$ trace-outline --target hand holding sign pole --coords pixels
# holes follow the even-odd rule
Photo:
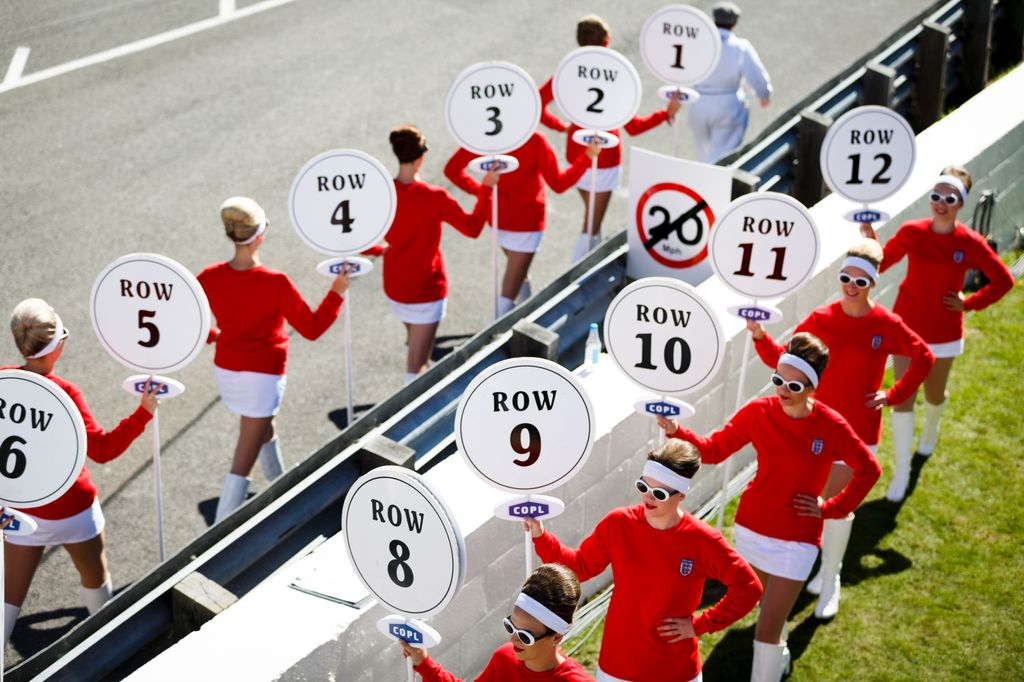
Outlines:
[[[344,267],[353,278],[371,270],[369,261],[354,256],[377,244],[390,228],[397,209],[397,194],[392,177],[380,162],[366,153],[351,149],[338,149],[324,152],[309,160],[296,175],[289,194],[289,211],[293,226],[300,237],[308,246],[321,253],[336,257],[317,265],[318,272],[334,278]],[[351,425],[354,420],[353,373],[351,331],[352,291],[350,287],[344,306],[344,324],[347,424]]]
[[[205,344],[210,330],[211,316],[206,295],[198,281],[184,266],[169,258],[157,254],[137,253],[121,257],[106,267],[95,280],[90,297],[90,312],[94,330],[102,346],[120,363],[145,375],[130,377],[123,384],[124,390],[135,395],[143,393],[147,377],[160,386],[158,398],[172,398],[184,391],[183,384],[156,373],[179,371],[195,359]],[[158,557],[161,562],[164,558],[162,488],[160,465],[159,407],[153,410],[153,465]]]
[[[718,221],[710,239],[709,248],[713,270],[728,288],[751,299],[751,303],[730,307],[729,312],[747,322],[772,323],[782,319],[781,311],[758,301],[787,296],[797,291],[814,273],[820,251],[820,241],[817,228],[809,212],[800,202],[786,195],[774,193],[756,193],[741,197],[732,202]],[[736,412],[742,406],[747,367],[752,351],[752,333],[746,331],[735,405]],[[722,529],[724,509],[727,499],[727,487],[732,471],[732,458],[726,461],[719,506],[718,529]]]
[[[522,68],[507,62],[495,61],[474,64],[462,71],[455,79],[447,92],[444,109],[447,126],[453,138],[464,148],[482,156],[470,163],[471,170],[482,173],[493,171],[499,174],[513,172],[518,168],[519,160],[506,154],[519,148],[528,141],[536,129],[541,114],[541,102],[535,82]],[[497,318],[499,292],[497,232],[498,228],[498,183],[492,188],[491,247],[492,286],[493,292],[492,311]]]
[[[535,358],[518,358],[503,361],[485,369],[470,383],[461,399],[456,413],[455,434],[459,451],[471,471],[491,486],[518,495],[496,506],[494,513],[499,518],[520,522],[526,518],[551,518],[564,511],[564,505],[556,498],[538,495],[564,484],[582,468],[593,447],[595,428],[594,412],[589,398],[573,374],[556,363]],[[533,545],[529,531],[524,531],[526,576],[532,572]]]

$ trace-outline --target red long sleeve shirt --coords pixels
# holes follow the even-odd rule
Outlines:
[[[568,124],[562,121],[548,110],[548,106],[553,99],[552,79],[550,77],[540,89],[540,93],[542,106],[541,123],[559,132],[567,132],[566,145],[566,158],[571,162],[577,162],[580,156],[584,156],[585,147],[573,141],[572,134],[581,128],[574,124]],[[660,109],[647,116],[634,116],[632,120],[625,124],[624,128],[632,137],[641,134],[659,125],[667,120],[667,113],[666,109]],[[612,168],[622,164],[622,144],[613,148],[603,150],[598,158],[598,168]],[[621,134],[617,128],[608,132],[621,138]]]
[[[869,445],[877,445],[881,434],[881,410],[865,407],[864,403],[880,388],[883,378],[888,355],[899,355],[911,358],[907,373],[886,392],[887,403],[892,406],[902,403],[914,392],[925,378],[934,362],[934,355],[926,343],[895,314],[877,303],[866,316],[857,318],[846,315],[838,301],[816,309],[796,328],[795,332],[809,332],[823,341],[829,349],[829,361],[816,392],[817,398],[840,413],[864,442]],[[777,367],[779,357],[786,350],[767,334],[759,341],[755,341],[755,347],[763,362],[771,368]]]
[[[574,185],[582,176],[589,165],[589,158],[584,155],[563,171],[559,167],[556,154],[544,135],[535,131],[528,141],[509,155],[518,159],[520,165],[517,170],[500,176],[498,183],[498,227],[503,230],[522,232],[542,231],[546,224],[546,205],[545,182],[555,193],[562,193]],[[477,195],[482,185],[466,171],[466,165],[478,156],[460,147],[445,165],[444,175],[462,190]]]
[[[310,310],[300,292],[285,274],[260,265],[243,271],[233,269],[226,261],[206,267],[197,277],[207,296],[211,310],[220,328],[216,338],[215,365],[225,370],[255,372],[280,375],[285,373],[288,345],[286,321],[305,338],[315,340],[327,330],[338,316],[343,298],[330,290],[315,311]]]
[[[473,239],[479,236],[490,215],[491,207],[491,188],[481,185],[477,191],[477,202],[472,213],[465,213],[456,200],[444,189],[418,181],[408,184],[395,180],[398,200],[395,218],[385,238],[389,246],[383,255],[383,284],[386,295],[394,301],[411,304],[432,302],[447,297],[448,285],[445,265],[440,247],[443,223],[448,223],[461,233]]]
[[[757,470],[755,476],[742,495],[736,517],[736,523],[767,537],[820,545],[823,518],[843,518],[856,509],[880,476],[881,469],[875,457],[840,414],[820,401],[814,401],[810,414],[803,418],[792,418],[785,413],[777,396],[753,399],[737,412],[723,428],[706,438],[682,427],[672,436],[692,442],[700,450],[702,462],[718,464],[748,443],[752,443],[757,453]],[[797,493],[820,497],[834,461],[843,461],[853,469],[853,479],[838,495],[825,501],[822,507],[822,518],[798,515],[792,503]]]
[[[51,373],[42,376],[54,382],[67,393],[78,409],[82,417],[87,435],[86,453],[88,458],[99,463],[108,462],[120,456],[144,430],[152,415],[140,406],[113,429],[105,433],[95,420],[80,389],[70,381]],[[71,517],[88,509],[97,497],[97,490],[86,465],[81,471],[73,486],[58,499],[45,505],[25,510],[28,514],[42,519],[57,520]],[[0,369],[23,369],[16,366],[7,366]]]
[[[592,682],[593,678],[573,659],[566,657],[564,661],[553,669],[545,672],[533,672],[515,657],[514,648],[511,643],[506,643],[497,649],[481,674],[476,678],[474,682],[541,682],[546,681],[569,682]],[[447,671],[435,660],[429,658],[413,669],[422,677],[423,682],[463,682]]]
[[[727,593],[718,603],[693,618],[694,632],[699,635],[723,629],[750,611],[760,598],[762,588],[754,572],[717,531],[686,512],[674,529],[658,530],[646,523],[643,504],[630,507],[615,509],[602,519],[578,549],[566,548],[549,531],[534,540],[535,550],[545,563],[561,563],[575,572],[581,582],[598,575],[610,564],[614,575],[615,584],[606,620],[599,661],[601,670],[612,676],[637,682],[692,679],[701,671],[701,664],[696,637],[670,644],[657,630],[665,618],[690,616],[699,606],[706,579],[714,578],[728,587]]]
[[[964,300],[965,310],[980,310],[998,301],[1013,287],[1014,281],[1010,271],[987,244],[981,235],[958,222],[950,234],[936,234],[931,229],[931,219],[926,218],[904,223],[884,247],[884,259],[880,269],[883,273],[906,256],[908,260],[907,273],[900,286],[893,310],[929,344],[938,344],[956,341],[963,337],[963,312],[947,309],[941,300],[948,292],[961,292],[966,271],[976,268],[988,277],[990,283]]]

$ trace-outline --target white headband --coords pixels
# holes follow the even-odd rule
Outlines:
[[[569,623],[558,616],[545,606],[525,593],[520,593],[516,599],[515,606],[521,609],[536,619],[548,628],[559,634],[563,634],[569,629]]]
[[[818,386],[819,378],[817,373],[812,366],[803,359],[793,354],[785,353],[779,357],[778,365],[788,365],[799,370],[804,373],[815,388]]]
[[[66,338],[66,331],[59,316],[55,314],[55,331],[54,335],[47,345],[42,350],[35,354],[26,356],[26,359],[35,359],[43,357],[54,351],[62,339]]]
[[[268,223],[265,216],[257,228],[256,232],[250,237],[244,241],[236,242],[236,244],[241,245],[247,245],[252,243],[261,235],[265,232]]]
[[[642,475],[650,477],[670,486],[678,492],[686,494],[690,487],[692,480],[677,473],[666,466],[653,460],[646,460]]]
[[[958,177],[950,175],[940,175],[935,184],[947,184],[953,186],[959,192],[962,202],[965,202],[968,195],[968,191],[964,182]]]
[[[865,271],[872,281],[877,283],[878,277],[878,273],[876,268],[869,260],[855,256],[847,256],[841,265],[841,269],[844,269],[849,266],[853,266]]]

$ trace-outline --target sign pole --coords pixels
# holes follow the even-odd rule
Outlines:
[[[498,263],[498,185],[499,177],[492,189],[491,246],[492,293],[492,310],[494,319],[498,319],[498,301],[500,293],[499,286]]]
[[[748,330],[745,337],[734,410],[734,414],[739,411],[742,404],[746,375],[752,348],[751,334]],[[733,465],[732,457],[726,459],[722,484],[719,499],[718,515],[716,524],[718,532],[722,531],[724,520],[724,513],[727,502],[727,488],[732,475]],[[753,306],[757,307],[757,302],[753,301]]]
[[[406,662],[406,666],[407,678],[408,682],[415,682],[415,676],[413,663],[411,657],[407,657],[405,660]],[[407,627],[411,627],[412,625],[407,617],[404,621]]]
[[[589,197],[588,196],[587,230],[589,239],[593,238],[593,233],[594,215],[596,195],[596,186],[597,180],[596,176],[598,168],[598,157],[593,157],[591,165],[591,171]]]
[[[347,299],[344,303],[343,320],[345,348],[346,386],[347,418],[346,427],[352,426],[354,419],[353,376],[352,347],[351,318],[352,292],[351,287],[349,287]]]
[[[153,460],[154,492],[156,508],[156,519],[158,552],[159,562],[163,562],[165,557],[164,546],[164,534],[162,496],[161,460],[159,426],[159,406],[153,412],[152,428],[153,438]]]
[[[525,529],[524,532],[525,556],[525,563],[526,575],[528,579],[532,571],[532,534],[529,529]],[[527,504],[531,500],[528,494],[526,498]]]

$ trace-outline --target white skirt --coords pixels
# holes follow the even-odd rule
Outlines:
[[[97,537],[105,528],[105,518],[100,507],[99,500],[95,499],[89,508],[73,516],[63,519],[53,520],[36,517],[23,510],[18,511],[32,517],[38,525],[37,530],[29,535],[18,535],[4,536],[4,541],[11,544],[25,546],[47,546],[80,543]]]
[[[401,303],[388,298],[387,301],[392,313],[402,322],[408,324],[427,324],[438,323],[445,317],[447,298],[424,303]]]
[[[631,681],[609,675],[599,668],[597,669],[596,682],[631,682]],[[681,682],[702,682],[703,678],[701,672],[696,677],[688,681],[678,681]]]
[[[279,410],[286,384],[286,375],[281,375],[243,371],[233,371],[214,366],[215,378],[221,398],[229,409],[240,416],[252,418],[263,418],[275,416]]]
[[[534,253],[538,251],[543,235],[543,231],[514,231],[498,229],[497,240],[499,245],[504,249],[509,251],[525,253]]]
[[[928,344],[936,358],[950,358],[962,355],[964,351],[964,339],[962,338],[955,341],[943,343],[932,344]]]
[[[621,173],[621,165],[609,168],[597,168],[596,185],[595,191],[600,192],[610,192],[618,189],[620,183]],[[576,184],[576,188],[586,191],[591,191],[590,180],[592,168],[588,168],[580,179]]]
[[[762,535],[740,525],[734,525],[737,552],[753,567],[767,574],[792,580],[805,581],[808,577],[820,550],[817,546],[807,543],[783,540]]]

